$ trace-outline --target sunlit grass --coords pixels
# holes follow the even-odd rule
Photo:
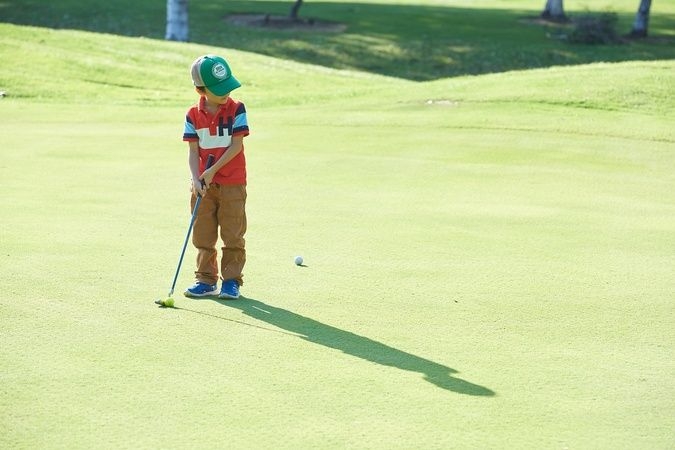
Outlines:
[[[442,53],[437,46],[398,46],[392,36],[347,34],[341,65],[377,46],[380,57],[362,61],[393,76],[302,63],[219,46],[0,24],[0,87],[8,96],[0,99],[0,200],[6,211],[0,224],[0,326],[3,343],[0,347],[0,448],[506,448],[664,448],[672,441],[673,381],[673,322],[675,203],[674,61],[666,60],[601,63],[452,77],[423,82],[407,80],[430,72],[387,67],[388,58],[404,62],[425,51],[444,65],[476,56],[474,39],[457,40]],[[241,302],[185,299],[178,293],[192,281],[194,251],[190,246],[177,284],[176,309],[159,309],[152,301],[167,294],[189,220],[187,150],[181,139],[185,109],[197,99],[187,70],[195,56],[207,52],[225,53],[242,85],[235,95],[246,103],[252,133],[246,140],[249,182],[246,282]],[[339,41],[327,49],[297,37],[294,52],[339,57]],[[489,69],[500,59],[528,53],[511,45],[501,57],[471,63]],[[292,258],[303,254],[307,267],[296,267]],[[491,9],[506,8],[508,2],[490,2]]]

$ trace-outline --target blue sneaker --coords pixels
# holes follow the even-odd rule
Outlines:
[[[219,297],[220,298],[235,299],[239,298],[239,285],[235,279],[231,279],[229,280],[223,281],[220,292]]]
[[[217,284],[210,284],[198,281],[192,286],[188,288],[183,294],[187,297],[200,297],[217,294],[218,293]]]

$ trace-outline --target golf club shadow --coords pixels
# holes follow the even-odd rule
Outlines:
[[[243,297],[238,300],[225,300],[214,298],[211,299],[227,307],[239,310],[247,316],[274,326],[309,342],[342,351],[344,353],[381,365],[419,373],[423,375],[425,380],[443,389],[462,394],[476,396],[494,396],[495,392],[487,388],[453,376],[458,371],[438,363],[397,349],[363,336],[339,329],[281,308],[275,307],[258,300]]]

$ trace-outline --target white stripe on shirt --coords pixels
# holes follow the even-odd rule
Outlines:
[[[196,132],[199,138],[199,146],[204,149],[225,148],[230,146],[232,141],[231,136],[225,134],[224,136],[212,135],[210,134],[210,130],[207,128],[203,128],[201,129],[197,129]]]

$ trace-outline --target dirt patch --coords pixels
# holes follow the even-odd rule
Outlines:
[[[527,24],[553,27],[566,28],[571,26],[571,21],[556,21],[547,19],[540,16],[530,16],[526,17],[523,17],[518,20],[520,23]]]
[[[325,21],[311,18],[300,18],[294,19],[288,16],[284,16],[257,14],[231,14],[224,17],[225,22],[237,26],[278,30],[301,31],[321,32],[330,33],[338,33],[342,32],[346,29],[346,25],[341,23]]]

